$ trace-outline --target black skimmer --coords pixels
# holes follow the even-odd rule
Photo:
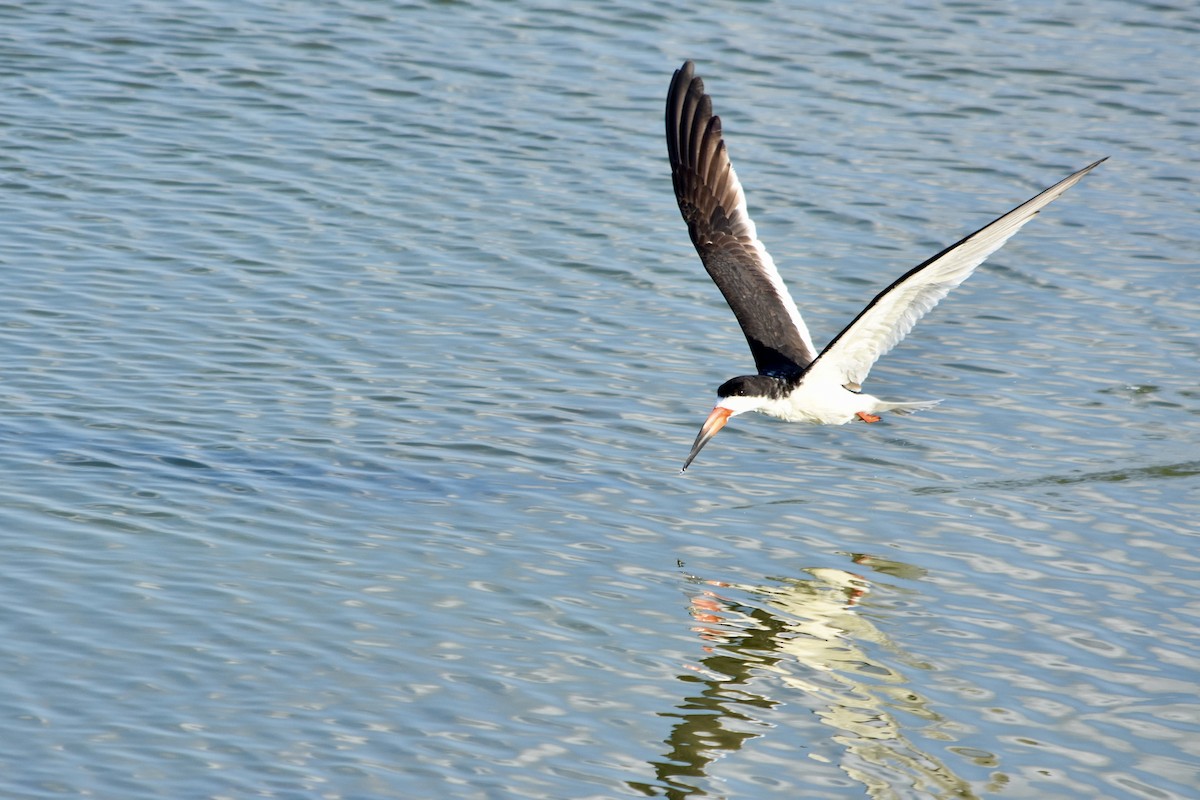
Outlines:
[[[734,416],[752,410],[790,421],[841,425],[855,420],[877,422],[880,412],[911,413],[934,406],[941,401],[888,402],[860,391],[871,367],[909,332],[917,321],[1048,204],[1068,190],[1105,159],[1101,159],[1075,173],[905,273],[876,296],[823,350],[818,351],[769,253],[757,237],[755,225],[748,214],[744,192],[729,159],[719,117],[713,114],[711,99],[689,60],[674,75],[666,101],[666,137],[677,201],[695,247],[705,267],[733,311],[747,339],[758,373],[732,378],[717,389],[718,401],[701,429],[682,468],[686,470],[706,443]]]

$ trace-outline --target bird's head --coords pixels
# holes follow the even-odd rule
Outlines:
[[[732,417],[750,411],[757,410],[778,397],[780,390],[780,381],[776,378],[764,375],[752,375],[733,378],[721,385],[717,390],[718,401],[701,428],[681,471],[686,469],[702,449]]]

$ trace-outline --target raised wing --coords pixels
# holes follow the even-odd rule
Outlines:
[[[711,101],[700,78],[694,76],[694,64],[690,60],[674,73],[666,103],[666,135],[676,197],[693,243],[709,275],[720,289],[742,328],[760,374],[796,374],[814,360],[816,352],[809,333],[770,255],[757,237],[755,225],[747,213],[744,193],[727,155],[719,117],[713,115]]]
[[[985,260],[1048,204],[1060,196],[1106,159],[1101,159],[1075,173],[909,271],[878,295],[821,353],[809,369],[808,379],[836,382],[858,391],[875,362],[901,341],[919,319],[932,308],[953,288],[961,283]]]

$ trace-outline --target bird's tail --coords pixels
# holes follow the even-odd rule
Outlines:
[[[889,412],[904,415],[910,414],[930,409],[942,402],[941,400],[933,400],[929,401],[903,402],[892,402],[882,401],[875,407],[875,411]]]

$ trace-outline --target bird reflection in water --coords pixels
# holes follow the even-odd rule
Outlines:
[[[690,611],[708,654],[679,679],[702,687],[662,716],[678,719],[666,741],[670,748],[663,759],[651,763],[659,779],[653,783],[630,782],[630,786],[649,796],[677,798],[705,795],[712,763],[739,751],[753,739],[770,736],[778,717],[771,710],[783,705],[808,705],[820,721],[834,730],[838,767],[872,799],[892,798],[916,793],[929,797],[976,798],[975,790],[934,754],[923,750],[904,733],[919,719],[921,737],[950,740],[946,722],[919,694],[907,687],[908,680],[894,665],[921,671],[931,667],[908,656],[856,609],[873,588],[862,575],[834,568],[814,568],[800,578],[776,580],[760,585],[733,584],[696,578]],[[891,575],[914,571],[914,567],[857,555],[854,562]],[[995,758],[983,751],[959,751],[981,767],[995,766]],[[998,789],[1007,780],[995,772],[986,790]],[[831,748],[814,748],[806,752],[817,761],[829,760],[815,751]],[[870,653],[881,651],[889,656],[886,663]]]

